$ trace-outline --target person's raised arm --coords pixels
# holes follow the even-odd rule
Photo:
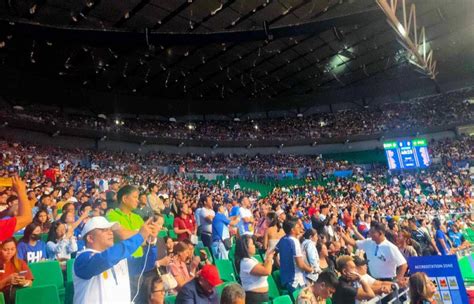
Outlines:
[[[12,185],[13,189],[17,194],[19,203],[18,204],[18,214],[16,218],[15,232],[22,229],[32,222],[33,218],[32,213],[32,208],[27,196],[26,190],[26,186],[23,180],[18,176],[14,176],[12,179]]]
[[[345,243],[350,245],[354,247],[356,247],[356,241],[350,237],[341,230],[338,231],[339,236],[343,239]]]
[[[266,254],[264,263],[260,263],[254,266],[250,272],[252,274],[258,276],[266,276],[271,275],[273,262],[274,254],[275,253],[272,249],[272,251],[268,251]]]

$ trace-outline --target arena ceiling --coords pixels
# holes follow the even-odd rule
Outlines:
[[[117,96],[138,97],[148,101],[150,112],[162,108],[204,106],[218,100],[222,104],[264,103],[268,105],[286,104],[290,106],[295,96],[312,96],[325,91],[331,91],[382,82],[391,86],[394,81],[414,84],[419,81],[434,87],[432,82],[428,81],[409,64],[393,30],[387,23],[384,15],[373,0],[126,0],[122,1],[102,0],[5,0],[0,3],[0,78],[3,91],[36,96],[46,103],[58,103],[56,96],[62,96],[60,103],[82,105],[86,101],[87,107],[117,105]],[[418,25],[425,26],[428,39],[438,61],[439,81],[449,81],[460,72],[474,73],[473,65],[474,0],[417,0]],[[96,91],[102,98],[99,104],[95,98],[77,98]],[[129,110],[137,104],[120,105]]]

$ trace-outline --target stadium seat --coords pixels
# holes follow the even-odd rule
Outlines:
[[[223,289],[228,285],[233,284],[236,282],[225,282],[215,287],[219,297],[220,299]]]
[[[163,238],[167,236],[168,236],[168,230],[162,230],[158,233],[158,237]]]
[[[4,295],[1,291],[0,293],[0,304],[5,304],[5,300]]]
[[[288,294],[288,291],[281,285],[281,281],[280,270],[277,270],[272,273],[272,276],[280,292],[280,294]]]
[[[58,290],[55,285],[46,285],[42,286],[27,288],[21,288],[16,291],[15,300],[15,304],[60,304],[61,302],[59,297]]]
[[[173,240],[177,240],[178,238],[177,234],[173,231],[175,230],[173,230],[172,229],[168,231],[168,233],[169,237],[173,239]]]
[[[263,259],[261,255],[257,254],[256,253],[253,257],[258,261],[261,263],[263,263]]]
[[[65,304],[71,304],[73,301],[74,292],[73,277],[73,268],[75,259],[71,259],[66,262],[66,271],[65,292]]]
[[[167,295],[169,296],[165,296],[165,304],[174,304],[176,301],[176,297],[178,296],[174,295]]]
[[[296,304],[296,302],[298,297],[301,291],[301,289],[298,289],[294,291],[292,295],[293,298]]]
[[[275,282],[275,281],[271,275],[267,277],[267,282],[269,287],[268,294],[270,299],[273,299],[278,297],[281,295],[277,285]]]
[[[203,250],[207,253],[208,258],[213,264],[214,262],[213,256],[210,251],[207,247],[203,247],[199,248],[200,247],[195,247],[194,250],[194,255],[196,256],[200,256],[200,251]]]
[[[293,303],[289,295],[282,295],[284,296],[280,296],[274,299],[272,303],[275,304],[293,304]]]
[[[173,230],[174,222],[174,216],[172,215],[164,215],[164,227],[165,227],[169,230]]]
[[[221,279],[225,282],[237,282],[237,277],[235,273],[234,269],[230,260],[225,260],[219,259],[215,261],[215,264],[219,272],[219,275]]]
[[[62,302],[64,302],[65,294],[64,280],[62,271],[60,265],[58,261],[42,261],[44,262],[32,263],[29,264],[30,269],[34,277],[33,287],[39,287],[43,286],[52,285],[56,287],[57,291]]]

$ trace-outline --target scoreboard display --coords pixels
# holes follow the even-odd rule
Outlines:
[[[411,139],[413,140],[393,141],[388,141],[383,144],[386,155],[388,166],[390,170],[405,169],[428,168],[431,162],[428,150],[428,144],[426,139]]]

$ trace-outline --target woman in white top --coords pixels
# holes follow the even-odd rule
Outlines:
[[[236,241],[235,259],[237,268],[240,272],[240,276],[243,287],[246,293],[246,303],[255,303],[255,304],[269,301],[268,294],[268,287],[267,276],[271,274],[273,261],[274,251],[267,251],[264,263],[260,263],[253,257],[257,251],[252,237],[248,235],[244,235]]]
[[[317,252],[316,245],[318,239],[318,235],[315,229],[311,228],[311,229],[306,230],[303,236],[303,241],[301,246],[304,258],[306,263],[312,267],[314,273],[319,273],[321,272],[318,250]]]

